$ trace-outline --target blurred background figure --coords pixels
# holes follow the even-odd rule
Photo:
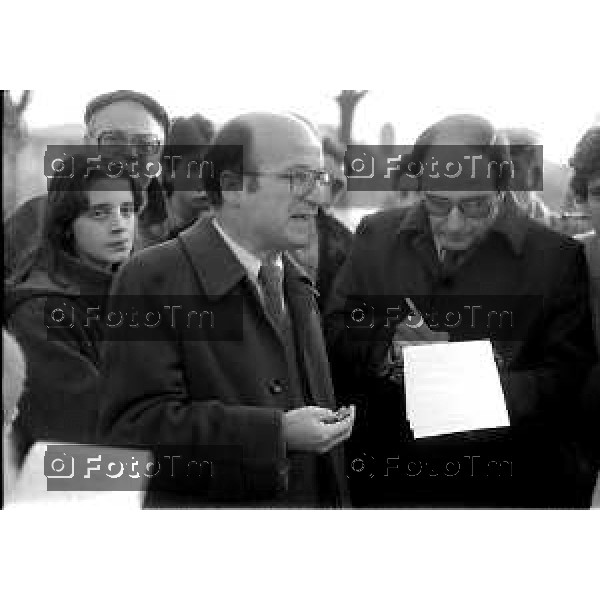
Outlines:
[[[507,142],[511,146],[510,157],[518,170],[526,173],[526,188],[542,188],[544,175],[543,170],[543,165],[536,164],[536,154],[535,149],[526,146],[542,145],[540,135],[526,128],[506,128],[498,131],[498,135],[505,137]],[[521,190],[513,192],[518,206],[531,218],[552,228],[561,216],[547,207],[542,198],[542,193],[532,189],[527,191]]]
[[[3,417],[2,430],[3,456],[3,505],[11,501],[16,482],[18,470],[18,460],[13,431],[13,424],[18,414],[18,403],[23,391],[26,367],[23,352],[14,338],[3,327],[2,334],[2,343],[3,347],[2,356],[3,363],[2,384]]]
[[[55,440],[78,443],[93,443],[96,439],[97,392],[100,376],[100,344],[106,321],[99,317],[104,299],[108,294],[116,270],[131,254],[135,231],[135,215],[143,201],[140,191],[130,178],[109,179],[97,171],[84,180],[85,165],[73,178],[55,179],[46,199],[45,218],[41,241],[7,283],[5,289],[5,320],[25,351],[29,362],[28,384],[21,402],[21,409],[14,428],[21,441],[20,456],[24,454],[32,443],[38,440]]]
[[[138,166],[133,169],[142,170],[141,165],[159,161],[162,156],[169,126],[169,118],[165,109],[152,97],[131,90],[120,90],[98,96],[89,102],[85,110],[84,121],[86,126],[85,143],[91,146],[96,146],[102,154],[113,153],[115,160],[123,159],[132,164]],[[165,202],[165,195],[160,178],[141,175],[134,181],[141,187],[143,203],[139,213],[134,247],[136,251],[167,239],[168,235],[168,223]]]
[[[171,173],[164,174],[164,183],[167,194],[166,206],[169,225],[169,236],[173,237],[178,232],[188,227],[201,215],[210,212],[211,206],[203,187],[200,169],[204,151],[214,135],[214,127],[211,121],[199,114],[195,114],[190,117],[178,117],[172,121],[165,151],[166,156],[182,158],[172,159],[173,163],[175,178],[171,178]],[[188,189],[188,185],[182,185],[182,180],[192,178],[198,183],[196,189]],[[193,160],[198,161],[199,165],[190,165]]]
[[[571,187],[578,206],[589,216],[593,230],[575,237],[584,243],[590,276],[590,286],[591,302],[594,315],[597,346],[600,350],[600,125],[591,128],[586,132],[577,145],[573,156],[570,162],[574,172],[571,182]]]
[[[595,327],[597,347],[600,353],[600,122],[587,131],[576,146],[574,154],[570,162],[574,172],[571,182],[571,188],[577,207],[585,214],[589,216],[593,230],[575,237],[584,243],[590,276],[590,293]],[[590,375],[582,397],[585,435],[596,470],[600,470],[600,363]],[[599,477],[592,503],[593,507],[600,508],[600,479]]]
[[[352,244],[353,235],[349,228],[339,219],[335,215],[335,207],[344,202],[346,191],[346,182],[343,170],[344,146],[330,137],[325,137],[322,141],[325,169],[332,178],[331,185],[322,191],[328,196],[327,201],[318,208],[313,231],[310,237],[310,242],[306,247],[296,249],[291,253],[315,283],[319,294],[317,301],[320,311],[323,311],[335,277],[339,269],[345,261]],[[313,131],[318,135],[318,130],[306,119],[298,117],[310,125]]]

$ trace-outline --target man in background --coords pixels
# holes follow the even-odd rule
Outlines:
[[[526,189],[513,191],[518,206],[530,217],[550,227],[555,227],[559,219],[559,215],[550,210],[543,201],[541,194],[535,190],[543,188],[543,166],[536,160],[537,156],[535,146],[539,146],[541,142],[539,135],[532,131],[524,128],[506,128],[498,131],[498,135],[504,137],[510,146],[510,158],[516,169],[525,174]]]
[[[590,279],[590,300],[594,319],[596,346],[600,352],[600,126],[595,126],[587,130],[578,143],[570,163],[574,171],[570,185],[578,204],[590,217],[594,230],[574,237],[584,244]],[[582,421],[586,439],[596,469],[600,469],[600,364],[597,364],[588,379],[583,394],[583,404],[584,416]],[[596,495],[596,505],[600,505],[600,480]]]
[[[311,233],[309,244],[294,251],[293,256],[300,264],[315,283],[319,294],[317,300],[320,311],[323,311],[337,273],[345,261],[352,245],[353,233],[333,213],[332,209],[344,197],[346,190],[346,183],[342,165],[344,153],[343,148],[329,138],[325,138],[322,144],[325,157],[325,167],[331,178],[331,183],[324,192],[326,198],[322,205],[318,207],[314,229]]]
[[[165,153],[169,157],[173,167],[172,172],[167,173],[164,178],[164,184],[167,191],[166,206],[169,224],[169,236],[174,237],[193,223],[198,217],[210,212],[211,208],[202,180],[202,169],[208,167],[203,162],[204,155],[214,134],[214,126],[209,120],[199,114],[195,114],[190,117],[178,117],[171,122]]]

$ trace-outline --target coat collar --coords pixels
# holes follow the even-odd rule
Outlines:
[[[499,234],[507,241],[514,254],[518,256],[522,254],[524,242],[528,228],[528,218],[518,209],[511,192],[507,192],[505,199],[500,208],[500,212],[492,225],[488,234]],[[431,233],[428,216],[422,202],[418,201],[407,209],[398,228],[398,233],[410,231],[423,234]]]
[[[180,239],[207,294],[211,296],[220,297],[227,293],[242,280],[248,277],[247,270],[238,259],[214,226],[211,219],[201,219],[179,235]],[[286,290],[290,296],[306,293],[307,287],[312,289],[313,294],[318,295],[312,280],[294,260],[287,253],[283,253],[284,279]]]
[[[63,293],[70,296],[74,296],[82,294],[104,296],[108,293],[114,274],[94,267],[82,262],[77,258],[58,250],[54,256],[55,262],[50,272],[48,265],[44,263],[36,264],[23,282],[19,283],[17,287],[33,291],[46,291],[54,293]]]
[[[178,237],[184,248],[208,296],[222,297],[247,276],[247,272],[223,238],[214,227],[211,219],[200,219],[188,229],[181,233]]]

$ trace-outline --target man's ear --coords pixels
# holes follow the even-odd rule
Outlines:
[[[243,193],[243,175],[227,170],[221,174],[220,181],[221,192],[224,203],[235,206],[239,206],[242,199],[241,197]]]

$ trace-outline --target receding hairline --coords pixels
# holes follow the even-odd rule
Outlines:
[[[468,114],[454,114],[443,118],[429,126],[426,130],[421,133],[415,143],[415,145],[436,145],[436,141],[444,136],[454,136],[461,139],[460,144],[457,140],[454,144],[459,145],[488,145],[497,144],[498,131],[490,121],[485,118],[478,115]]]
[[[228,122],[224,127],[238,123],[249,128],[254,137],[263,127],[266,128],[270,125],[275,126],[279,123],[281,126],[295,124],[320,143],[320,137],[317,128],[308,120],[290,113],[263,113],[257,112],[255,113],[247,113],[236,117]]]
[[[229,124],[237,123],[248,129],[251,145],[248,151],[250,160],[256,164],[261,163],[263,158],[260,154],[260,144],[264,143],[267,148],[271,146],[271,140],[280,133],[282,139],[287,139],[291,142],[300,145],[304,143],[308,146],[314,143],[315,148],[322,154],[322,146],[319,134],[315,126],[305,119],[289,113],[249,113],[236,117]],[[293,135],[297,132],[303,132],[304,137]]]

